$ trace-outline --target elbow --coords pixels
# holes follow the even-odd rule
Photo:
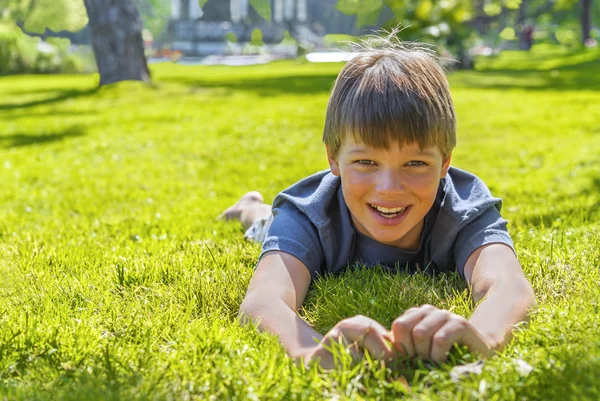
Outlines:
[[[494,283],[485,283],[488,285],[482,285],[472,289],[472,296],[477,304],[493,295],[499,296],[506,300],[511,300],[515,309],[520,311],[524,321],[528,321],[530,312],[536,305],[536,298],[532,286],[525,276],[520,275],[506,280],[500,280]]]
[[[261,306],[257,299],[250,292],[245,298],[240,306],[238,313],[238,320],[241,325],[245,325],[253,323],[256,324],[257,322],[257,318],[260,314]]]
[[[520,305],[525,315],[523,320],[529,323],[530,312],[536,307],[537,303],[534,291],[530,282],[523,275],[516,285],[516,290],[520,296]]]
[[[249,292],[246,296],[241,305],[238,314],[238,319],[241,325],[246,325],[250,324],[262,329],[261,321],[264,317],[269,316],[273,313],[274,306],[280,305],[280,300],[276,297],[267,294],[256,292]]]
[[[508,294],[514,302],[514,308],[520,316],[520,321],[528,323],[530,319],[530,314],[536,305],[536,298],[532,286],[525,276],[520,276],[511,281],[509,289],[510,293]]]

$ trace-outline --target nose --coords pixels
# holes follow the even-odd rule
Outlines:
[[[401,173],[392,169],[381,169],[377,177],[376,187],[378,192],[379,193],[384,195],[389,194],[396,194],[404,192],[406,188],[403,182],[403,178]]]

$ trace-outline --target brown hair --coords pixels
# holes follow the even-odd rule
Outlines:
[[[374,148],[389,148],[390,144],[395,142],[401,145],[416,143],[422,148],[438,146],[444,156],[448,156],[456,144],[456,121],[455,112],[446,76],[435,54],[430,48],[420,45],[400,43],[396,36],[398,31],[394,30],[387,37],[381,38],[370,37],[357,44],[357,53],[344,67],[337,78],[328,103],[323,136],[323,142],[329,147],[332,154],[337,157],[338,152],[344,138],[347,134],[353,135],[354,139]]]

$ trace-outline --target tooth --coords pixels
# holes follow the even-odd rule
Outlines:
[[[387,208],[379,206],[372,205],[374,208],[380,212],[389,214],[392,213],[399,213],[403,212],[406,208],[407,207],[393,208]]]

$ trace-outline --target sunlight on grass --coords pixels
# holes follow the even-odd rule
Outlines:
[[[521,263],[536,292],[539,303],[530,323],[500,355],[486,362],[482,374],[452,381],[449,372],[453,365],[475,360],[461,348],[454,351],[449,363],[440,367],[414,360],[385,367],[370,360],[330,373],[304,368],[289,360],[275,338],[238,325],[235,318],[260,250],[258,245],[243,242],[241,226],[216,221],[214,216],[248,190],[260,190],[269,202],[281,189],[328,165],[320,140],[328,92],[341,65],[290,61],[243,68],[154,65],[154,87],[128,82],[96,90],[94,76],[33,76],[0,78],[0,298],[0,394],[9,399],[262,399],[284,400],[417,398],[421,399],[575,400],[600,398],[600,227],[600,54],[591,51],[574,53],[538,48],[531,54],[512,52],[479,63],[479,70],[453,73],[450,80],[459,118],[459,142],[452,164],[478,174],[502,201]],[[411,276],[360,269],[316,282],[301,313],[320,330],[325,331],[341,319],[361,312],[387,325],[407,307],[428,302],[468,316],[472,309],[466,286],[457,275]],[[535,368],[528,376],[519,370],[518,359]]]

